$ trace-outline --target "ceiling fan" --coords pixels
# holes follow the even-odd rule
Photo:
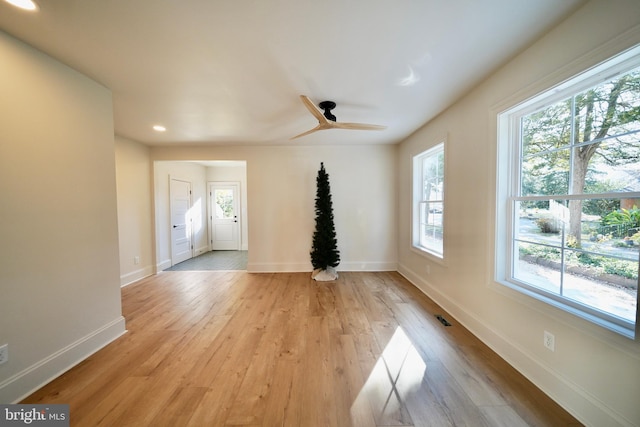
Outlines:
[[[336,103],[332,101],[321,101],[318,106],[324,111],[324,113],[320,112],[306,95],[300,95],[301,100],[314,117],[318,120],[319,124],[314,128],[295,136],[289,139],[295,139],[320,130],[335,129],[364,130],[381,130],[386,129],[386,126],[358,123],[350,123],[336,122],[336,118],[330,111],[336,107]]]

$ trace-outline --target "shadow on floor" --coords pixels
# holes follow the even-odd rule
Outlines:
[[[231,270],[246,270],[247,266],[247,259],[248,251],[222,251],[218,250],[208,252],[175,265],[164,271],[174,271]]]

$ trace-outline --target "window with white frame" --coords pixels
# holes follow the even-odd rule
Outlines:
[[[413,219],[412,229],[413,236],[412,245],[416,249],[443,259],[443,250],[444,184],[444,141],[430,149],[413,157]]]
[[[530,100],[499,115],[498,196],[496,271],[499,282],[631,338],[637,337],[639,252],[640,244],[640,47],[622,54]]]

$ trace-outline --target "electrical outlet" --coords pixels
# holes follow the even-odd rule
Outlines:
[[[8,350],[8,344],[3,344],[5,345],[0,346],[0,364],[4,364],[4,363],[8,362],[9,357]]]
[[[426,274],[430,274],[430,266],[431,265],[427,264],[425,270]]]
[[[137,265],[138,265],[140,261],[140,257],[138,256],[134,256],[134,264]]]
[[[555,351],[555,339],[554,335],[547,331],[544,331],[544,346],[551,351]]]

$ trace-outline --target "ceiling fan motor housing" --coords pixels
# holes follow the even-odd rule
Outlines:
[[[323,110],[324,110],[324,115],[327,119],[335,122],[336,120],[336,116],[334,116],[330,111],[336,107],[336,103],[332,101],[323,101],[319,103],[319,107]]]

